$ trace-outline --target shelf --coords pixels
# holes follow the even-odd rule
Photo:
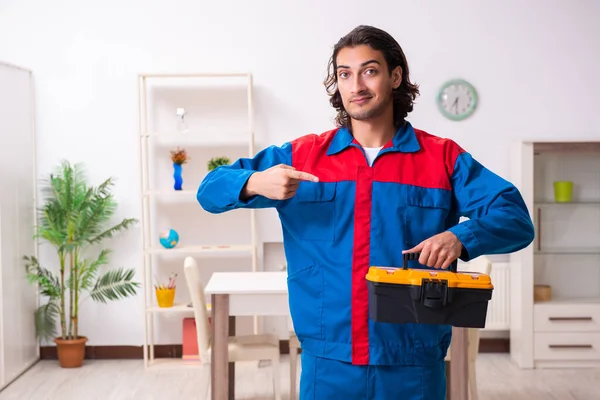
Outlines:
[[[193,313],[194,310],[192,306],[188,306],[189,303],[175,303],[172,307],[166,308],[162,308],[158,306],[151,306],[146,309],[146,312],[151,313]]]
[[[596,297],[588,298],[583,297],[581,298],[556,298],[549,301],[539,301],[534,303],[536,306],[541,305],[545,305],[568,304],[600,304],[600,297]]]
[[[149,78],[247,78],[247,79],[251,78],[251,73],[235,72],[231,73],[143,73],[139,74],[140,77]]]
[[[600,255],[600,248],[552,248],[554,249],[539,250],[535,250],[534,254],[539,255]]]
[[[147,139],[156,139],[162,141],[183,143],[190,144],[200,144],[204,146],[211,147],[231,146],[238,147],[246,147],[250,145],[248,137],[250,133],[246,132],[241,133],[237,132],[189,132],[185,133],[169,132],[148,132],[140,134],[140,138]],[[242,133],[244,136],[240,137]]]
[[[600,207],[600,201],[582,201],[559,203],[561,202],[553,202],[541,201],[539,202],[534,202],[535,207],[536,206],[559,206],[563,207],[570,206],[593,206]]]
[[[190,303],[176,303],[171,307],[167,308],[163,308],[156,306],[151,306],[146,309],[146,313],[189,313],[189,312],[193,313],[194,310]],[[206,304],[208,314],[210,314],[211,310],[211,303]]]
[[[190,245],[186,246],[177,246],[171,249],[167,249],[163,247],[155,246],[146,251],[152,254],[184,253],[228,253],[226,254],[234,253],[251,253],[254,249],[254,245]]]
[[[165,189],[163,190],[152,190],[144,192],[144,196],[148,197],[161,196],[165,196],[187,198],[191,199],[196,200],[197,191],[193,190],[184,190],[178,191],[171,189]]]
[[[584,341],[589,337],[596,337],[600,332],[600,176],[599,142],[567,141],[572,132],[554,134],[556,141],[540,142],[534,141],[521,143],[510,162],[511,172],[510,180],[518,183],[525,202],[532,205],[531,215],[535,228],[535,238],[524,254],[510,254],[511,264],[517,267],[509,273],[509,289],[498,294],[505,296],[502,308],[496,308],[508,324],[511,337],[519,337],[511,345],[510,353],[520,369],[580,367],[589,363],[586,358],[593,355],[576,349],[577,345],[593,343]],[[571,201],[563,202],[556,195],[556,182],[569,181],[573,183]],[[549,285],[549,293],[544,293],[537,285]],[[519,300],[519,306],[510,305],[513,299]],[[562,136],[565,141],[561,143],[558,136]]]
[[[214,217],[220,220],[205,223],[199,219],[206,217],[206,211],[197,207],[190,213],[186,208],[197,202],[197,187],[206,176],[205,165],[184,179],[186,190],[176,191],[171,184],[159,184],[169,171],[170,159],[165,159],[164,154],[177,146],[187,149],[193,159],[199,160],[217,155],[226,156],[232,160],[255,155],[255,137],[252,74],[241,71],[225,71],[213,73],[195,73],[191,71],[158,71],[154,73],[138,74],[138,97],[139,129],[136,133],[139,153],[142,210],[143,256],[142,270],[144,295],[148,301],[142,309],[145,332],[144,344],[151,349],[143,354],[146,365],[161,369],[200,365],[197,360],[184,360],[180,358],[153,359],[151,350],[155,345],[153,318],[147,317],[158,315],[169,319],[193,316],[194,310],[185,297],[178,298],[173,307],[163,308],[157,306],[151,276],[160,271],[164,272],[164,261],[176,261],[188,256],[213,259],[218,270],[230,270],[230,264],[251,264],[251,271],[258,271],[257,232],[255,210],[245,210],[249,222],[232,214],[230,218]],[[193,238],[181,241],[172,249],[164,248],[153,233],[177,225],[177,230]],[[190,118],[186,117],[188,132],[180,131],[175,116],[176,106],[192,111]],[[163,340],[179,340],[180,334],[169,332]],[[229,229],[216,230],[214,224],[230,224]],[[253,322],[254,333],[259,333],[258,319],[255,315]],[[162,204],[170,208],[167,214],[158,209]],[[214,115],[207,107],[216,110]],[[161,321],[168,325],[173,321]]]

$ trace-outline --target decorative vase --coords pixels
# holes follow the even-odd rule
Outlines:
[[[555,201],[561,203],[572,202],[573,182],[571,181],[554,181],[554,187]]]
[[[180,164],[174,163],[173,165],[174,169],[174,173],[173,175],[175,183],[174,184],[174,189],[177,190],[182,190],[182,185],[183,181],[182,176],[182,165]]]
[[[55,338],[54,341],[57,346],[57,353],[59,364],[62,368],[77,368],[82,366],[85,357],[86,343],[88,341],[87,337],[79,337],[78,339],[68,340],[64,340],[61,338]]]

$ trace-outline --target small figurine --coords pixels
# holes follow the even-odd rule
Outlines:
[[[179,118],[178,119],[177,129],[179,133],[187,133],[188,129],[185,119],[186,112],[184,108],[177,108],[176,110],[176,114]]]

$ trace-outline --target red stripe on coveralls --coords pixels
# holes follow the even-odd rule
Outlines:
[[[389,152],[378,159],[375,164],[375,181],[395,183],[417,186],[427,188],[452,190],[452,186],[450,182],[458,156],[465,151],[452,140],[436,137],[422,131],[415,129],[415,133],[420,145],[421,149],[415,152]]]
[[[365,277],[368,271],[370,260],[370,233],[372,202],[373,170],[369,167],[365,166],[358,168],[356,179],[356,191],[354,223],[354,240],[352,274],[352,364],[365,365],[369,363],[369,335],[368,312],[368,290]]]

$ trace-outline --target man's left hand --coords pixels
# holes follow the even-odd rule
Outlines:
[[[410,253],[420,252],[419,263],[426,266],[438,269],[447,269],[461,254],[463,246],[459,239],[450,231],[446,231],[429,238],[425,240],[413,248],[408,250],[403,251],[403,254]]]

